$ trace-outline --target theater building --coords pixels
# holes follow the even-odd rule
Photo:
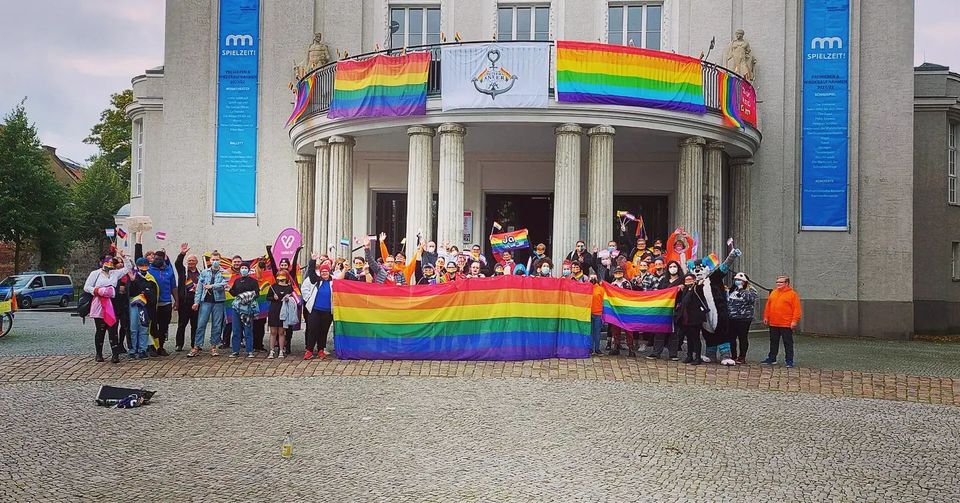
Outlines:
[[[602,247],[612,238],[629,247],[634,227],[621,231],[618,209],[643,217],[648,236],[664,238],[678,225],[698,235],[700,253],[725,253],[727,237],[745,252],[737,268],[770,287],[776,274],[790,274],[804,301],[803,332],[901,338],[915,333],[914,292],[913,3],[899,0],[673,0],[651,1],[559,0],[534,1],[374,0],[196,0],[167,2],[164,64],[133,79],[135,102],[127,109],[135,130],[130,214],[150,216],[170,240],[247,256],[258,254],[287,226],[301,229],[307,249],[351,253],[339,241],[386,231],[392,250],[413,249],[418,229],[436,242],[485,247],[494,220],[509,229],[529,228],[531,242],[544,242],[554,258],[570,252],[578,238]],[[640,53],[654,64],[693,60],[702,85],[693,107],[677,106],[684,99],[653,93],[665,102],[578,99],[588,88],[598,95],[620,92],[587,83],[567,94],[569,73],[605,73],[604,59],[581,50],[576,69],[563,59],[564,43],[587,42],[604,54]],[[397,56],[428,52],[425,106],[411,114],[339,115],[330,111],[339,89],[359,90],[338,84],[337,59],[365,61],[381,54]],[[480,55],[500,81],[481,71],[470,84],[479,94],[536,81],[545,94],[529,102],[511,102],[508,91],[480,106],[450,106],[453,47]],[[739,123],[724,120],[725,98],[732,96]],[[627,94],[646,85],[630,79]]]

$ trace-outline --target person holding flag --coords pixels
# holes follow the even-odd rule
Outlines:
[[[102,351],[105,335],[109,334],[113,363],[119,363],[118,318],[111,299],[116,296],[117,282],[130,271],[130,264],[125,258],[122,250],[118,248],[117,253],[123,262],[123,266],[117,270],[113,267],[114,257],[108,255],[103,258],[102,267],[90,273],[84,285],[84,291],[92,296],[89,317],[94,319],[96,328],[95,337],[96,362],[104,362]]]
[[[127,353],[132,358],[147,359],[147,348],[149,331],[155,317],[160,291],[157,281],[149,271],[150,265],[146,258],[141,257],[136,259],[136,268],[132,273],[129,283],[128,289],[130,301],[130,321],[131,343]]]
[[[495,234],[491,233],[489,240],[491,244],[491,249],[496,262],[503,264],[505,274],[512,274],[515,266],[512,251],[530,248],[528,233],[528,229],[524,228],[515,231]],[[493,228],[497,230],[502,230],[502,226],[496,220],[493,224]]]

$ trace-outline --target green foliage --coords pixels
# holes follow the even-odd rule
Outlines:
[[[35,127],[29,123],[22,100],[4,119],[4,126],[0,131],[0,240],[12,243],[15,248],[15,270],[19,271],[21,253],[27,243],[34,242],[51,252],[62,247],[64,218],[67,199],[66,189],[57,182],[47,165],[47,160]],[[55,261],[57,257],[46,257]]]
[[[115,170],[105,156],[94,156],[92,164],[85,170],[83,178],[72,189],[71,222],[71,238],[97,243],[102,247],[106,239],[104,229],[115,227],[114,216],[119,209],[129,201],[129,185],[121,180]]]
[[[101,112],[100,120],[91,130],[91,135],[84,139],[85,143],[96,145],[99,149],[98,157],[112,169],[123,183],[129,186],[131,161],[131,148],[132,126],[131,121],[127,119],[125,109],[133,100],[133,91],[129,89],[121,92],[112,94],[110,100],[110,107]]]

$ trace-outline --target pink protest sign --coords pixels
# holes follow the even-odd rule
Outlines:
[[[302,245],[302,237],[299,231],[294,228],[285,228],[278,236],[271,250],[275,263],[279,264],[280,261],[285,258],[289,261],[292,262],[297,249]]]

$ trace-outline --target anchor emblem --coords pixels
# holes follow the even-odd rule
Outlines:
[[[518,77],[509,73],[499,65],[497,63],[501,56],[499,50],[495,49],[488,50],[486,57],[490,62],[489,67],[484,69],[475,77],[472,80],[476,90],[481,93],[488,95],[495,100],[496,96],[507,92],[513,87]],[[501,85],[509,83],[506,87],[501,88]]]

